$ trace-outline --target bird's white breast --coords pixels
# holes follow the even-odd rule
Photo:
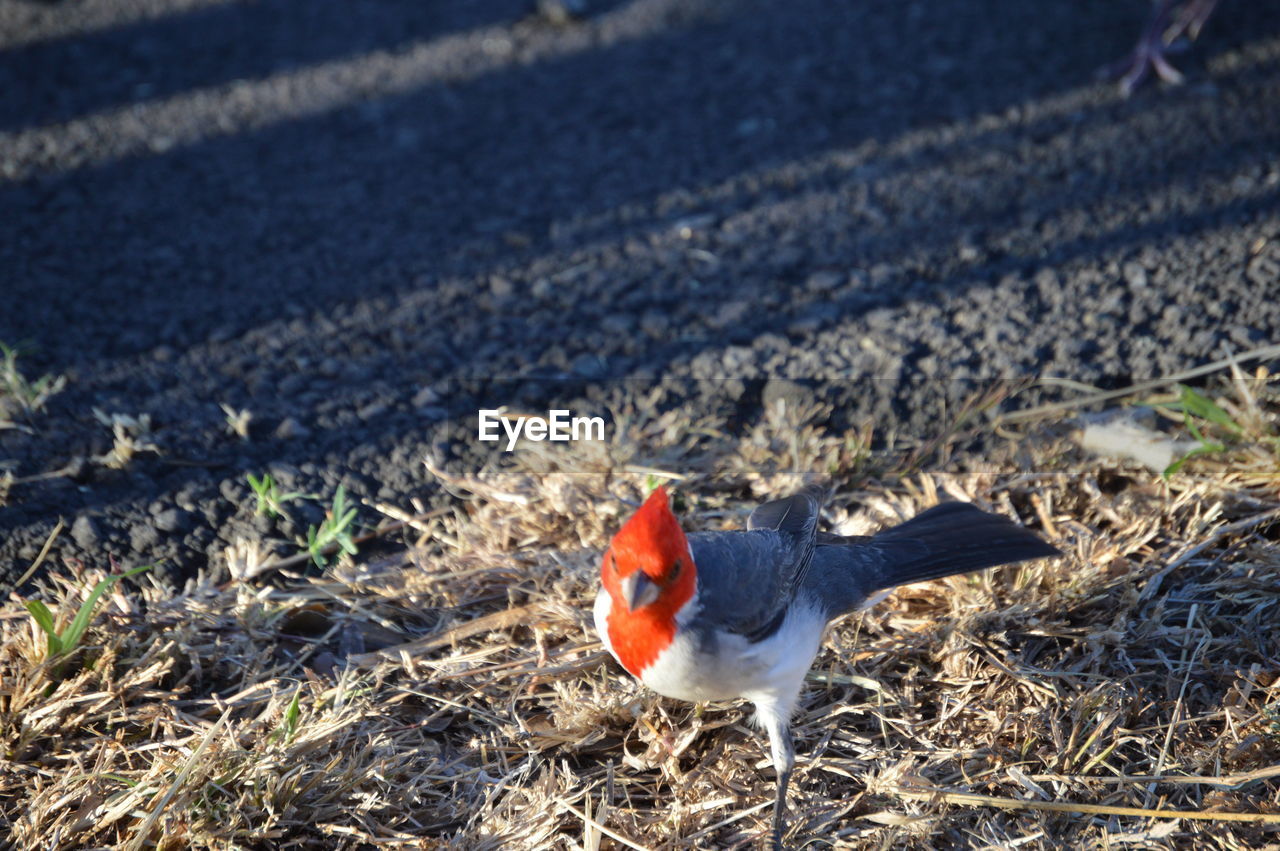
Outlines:
[[[798,598],[777,631],[763,641],[751,642],[741,635],[725,632],[709,643],[699,636],[695,624],[701,607],[696,594],[677,614],[677,630],[673,640],[641,674],[642,683],[662,695],[689,701],[723,700],[742,697],[758,702],[792,702],[818,650],[826,621],[816,609]],[[602,588],[594,607],[595,624],[604,643],[612,653],[607,630],[607,620],[612,601]]]

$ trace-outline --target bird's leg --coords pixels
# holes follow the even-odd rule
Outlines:
[[[1130,95],[1145,78],[1153,68],[1162,79],[1172,83],[1182,82],[1181,74],[1164,59],[1164,34],[1169,25],[1171,14],[1178,0],[1153,0],[1152,12],[1135,46],[1128,56],[1102,70],[1103,76],[1118,80],[1123,94]]]
[[[772,847],[778,851],[783,849],[782,839],[784,823],[785,803],[786,794],[792,771],[791,767],[778,772],[776,784],[776,796],[773,811],[772,838]]]
[[[1169,44],[1184,34],[1193,40],[1197,38],[1200,32],[1217,5],[1218,0],[1189,0],[1168,30],[1164,33],[1165,43]]]
[[[758,705],[758,715],[769,736],[773,763],[777,774],[776,787],[776,795],[773,813],[772,838],[771,847],[780,851],[782,844],[786,793],[795,762],[795,752],[788,724],[789,712],[785,714],[778,714]]]
[[[1128,56],[1103,70],[1103,76],[1119,80],[1122,93],[1128,96],[1135,90],[1152,70],[1164,81],[1174,84],[1183,82],[1183,76],[1165,57],[1172,44],[1185,34],[1194,39],[1216,6],[1218,0],[1188,0],[1175,17],[1173,13],[1179,0],[1153,0],[1152,12],[1135,47]]]

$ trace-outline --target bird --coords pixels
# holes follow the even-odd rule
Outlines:
[[[659,695],[691,702],[744,699],[755,705],[755,720],[768,736],[776,780],[771,839],[773,847],[782,847],[786,794],[796,759],[788,724],[829,622],[860,607],[874,592],[895,586],[1060,554],[1059,550],[1013,521],[964,502],[946,502],[870,537],[842,536],[818,530],[825,490],[813,484],[788,497],[761,504],[750,513],[746,530],[683,532],[664,486],[657,487],[615,533],[601,558],[599,590],[593,608],[594,623],[605,647],[623,668]]]
[[[1183,75],[1166,59],[1166,53],[1184,36],[1191,40],[1196,39],[1217,5],[1219,0],[1187,0],[1180,5],[1178,0],[1153,0],[1151,13],[1133,50],[1125,57],[1101,70],[1104,77],[1119,80],[1121,92],[1126,96],[1131,95],[1153,69],[1162,80],[1172,84],[1183,83]]]

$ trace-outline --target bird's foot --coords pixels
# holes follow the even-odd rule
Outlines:
[[[1118,81],[1122,93],[1127,97],[1153,72],[1162,80],[1172,85],[1184,82],[1184,76],[1168,60],[1167,55],[1185,49],[1187,41],[1196,39],[1219,0],[1189,0],[1174,13],[1175,0],[1159,0],[1137,44],[1128,56],[1102,69],[1100,77]]]
[[[1181,84],[1185,78],[1166,58],[1167,47],[1158,36],[1154,41],[1144,37],[1128,56],[1102,69],[1100,78],[1117,81],[1123,95],[1129,97],[1147,77],[1153,71],[1161,79],[1170,84]]]

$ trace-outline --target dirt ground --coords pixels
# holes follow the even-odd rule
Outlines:
[[[625,397],[647,404],[729,406],[748,423],[771,393],[818,393],[844,422],[871,421],[879,435],[927,438],[944,415],[938,406],[988,378],[1048,374],[1104,385],[1159,375],[1276,340],[1280,322],[1280,20],[1275,2],[1225,1],[1199,40],[1175,61],[1188,77],[1183,87],[1149,85],[1127,100],[1093,72],[1131,47],[1147,8],[1142,0],[931,0],[831,3],[826,0],[592,0],[582,21],[556,24],[522,1],[264,0],[0,0],[0,341],[18,347],[24,376],[66,375],[65,389],[0,432],[0,473],[10,477],[0,517],[0,572],[7,582],[28,569],[60,518],[66,523],[46,561],[148,563],[187,576],[240,537],[265,537],[283,555],[322,507],[299,503],[293,525],[256,516],[245,474],[271,472],[284,489],[329,496],[340,482],[356,498],[412,509],[439,496],[421,461],[430,450],[473,464],[494,454],[449,430],[450,416],[502,401],[535,409],[562,398]],[[654,399],[639,391],[660,378],[684,388]],[[133,450],[124,460],[109,424],[114,414]],[[228,412],[249,412],[243,437],[228,425]],[[809,387],[765,382],[776,376],[824,380]]]

